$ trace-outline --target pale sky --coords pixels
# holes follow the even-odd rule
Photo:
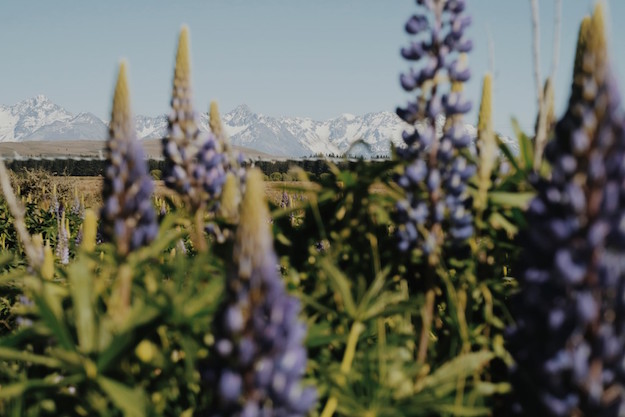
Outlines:
[[[195,101],[198,111],[207,111],[210,100],[217,99],[224,113],[245,102],[254,111],[274,116],[299,116],[322,120],[345,113],[360,114],[384,110],[391,111],[411,98],[399,88],[398,75],[410,66],[399,55],[399,50],[409,40],[403,31],[404,22],[417,10],[414,0],[105,0],[0,0],[0,104],[10,105],[38,94],[45,94],[54,102],[75,113],[87,111],[108,120],[117,65],[122,57],[128,61],[133,108],[136,114],[156,115],[168,112],[176,44],[179,29],[183,23],[190,27]],[[492,39],[494,50],[494,96],[496,129],[510,135],[510,117],[515,114],[528,130],[534,125],[535,93],[532,66],[530,10],[529,0],[467,0],[474,20],[470,32],[476,47],[469,57],[473,76],[466,89],[476,109],[482,76],[490,67],[488,39]],[[594,0],[563,0],[561,51],[556,81],[557,113],[561,114],[568,97],[578,24],[583,16],[592,10]],[[611,51],[621,87],[625,89],[625,27],[617,22],[625,17],[625,0],[610,0],[608,17],[611,21]],[[552,0],[540,0],[543,77],[550,71],[554,5]],[[475,123],[475,111],[468,116],[468,122]]]

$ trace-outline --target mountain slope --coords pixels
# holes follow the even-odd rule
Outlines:
[[[81,113],[68,120],[58,120],[43,126],[31,133],[21,139],[23,141],[56,141],[65,140],[69,138],[73,139],[102,140],[106,138],[108,128],[101,120],[91,113]]]
[[[46,97],[41,94],[36,97],[24,100],[12,106],[0,106],[0,142],[7,141],[19,141],[31,134],[42,127],[58,121],[65,121],[70,119],[74,116],[69,112],[61,107],[53,103]]]
[[[391,141],[400,147],[402,143],[401,133],[406,125],[392,112],[378,112],[357,116],[346,114],[324,121],[300,117],[273,117],[253,112],[247,105],[241,105],[222,116],[224,128],[233,144],[279,157],[303,157],[315,155],[342,155],[349,151],[353,155],[373,156],[390,154]],[[103,140],[107,135],[107,124],[90,113],[73,114],[40,95],[20,102],[12,106],[0,106],[0,142],[76,140],[80,139]],[[152,116],[135,116],[137,134],[140,139],[160,139],[167,134],[167,115]],[[199,118],[200,129],[208,130],[208,114],[202,113]],[[475,129],[467,124],[467,128],[474,135]],[[356,140],[367,145],[353,146]]]

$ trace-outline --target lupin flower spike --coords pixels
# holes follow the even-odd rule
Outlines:
[[[171,103],[172,109],[169,117],[168,134],[163,140],[163,152],[166,163],[164,174],[164,179],[167,186],[177,191],[190,205],[191,211],[196,212],[218,199],[225,180],[225,157],[218,141],[213,134],[200,131],[196,113],[193,109],[190,70],[188,29],[185,25],[181,31],[178,45]]]
[[[113,103],[112,115],[109,130],[109,138],[107,142],[107,165],[103,190],[104,205],[101,212],[103,238],[114,242],[120,255],[126,255],[131,251],[148,244],[156,237],[158,230],[155,213],[151,201],[153,185],[144,156],[143,150],[136,136],[130,105],[125,63],[121,63]]]
[[[88,252],[92,252],[95,248],[96,243],[97,227],[97,217],[95,212],[90,209],[86,209],[84,212],[84,220],[82,226],[82,238],[81,245],[82,249]]]
[[[69,263],[69,233],[68,229],[66,225],[65,216],[65,210],[61,208],[61,217],[57,221],[57,238],[56,255],[59,259],[62,264],[65,265]]]
[[[316,401],[315,389],[301,387],[301,379],[306,367],[307,355],[303,342],[306,332],[305,325],[297,319],[301,308],[297,299],[288,295],[277,268],[278,262],[274,249],[269,223],[269,212],[265,198],[262,173],[255,169],[247,173],[248,182],[241,206],[241,219],[236,233],[233,257],[234,263],[228,274],[225,301],[216,317],[214,360],[206,375],[216,389],[215,402],[208,415],[235,416],[305,416]]]
[[[235,151],[231,145],[228,137],[223,127],[217,103],[215,100],[210,103],[209,116],[209,125],[211,132],[215,135],[226,158],[227,162],[227,169],[235,175],[243,185],[245,179],[245,169],[243,166],[243,155],[239,152]]]
[[[495,164],[497,153],[497,145],[493,126],[492,107],[492,75],[486,74],[483,80],[482,99],[481,99],[477,131],[477,149],[479,153],[478,188],[478,194],[476,200],[476,208],[481,212],[486,208],[488,191],[491,185],[491,174]]]
[[[54,271],[54,256],[51,248],[47,240],[43,250],[43,262],[41,268],[41,276],[45,279],[49,280],[53,279]]]
[[[466,64],[466,53],[472,49],[472,43],[465,35],[465,31],[472,21],[465,13],[465,0],[417,0],[422,12],[411,17],[404,27],[407,33],[414,36],[415,40],[400,52],[404,58],[419,64],[418,70],[412,69],[400,77],[402,87],[408,92],[417,91],[417,97],[404,108],[398,108],[397,113],[402,119],[413,126],[402,134],[406,147],[398,149],[398,156],[405,161],[404,171],[397,178],[398,183],[405,191],[406,198],[397,203],[397,213],[399,248],[404,251],[416,248],[421,249],[426,255],[433,255],[445,240],[447,232],[452,243],[461,244],[473,234],[472,217],[467,208],[467,180],[475,173],[475,168],[459,153],[472,142],[462,122],[462,115],[471,110],[471,103],[465,99],[462,93],[462,84],[470,78],[470,71]],[[438,124],[442,118],[444,122],[441,136],[438,131]]]
[[[57,218],[57,220],[60,215],[60,206],[57,193],[57,186],[55,183],[53,186],[52,195],[52,199],[49,210],[50,210],[50,213],[54,214]]]
[[[82,216],[83,214],[84,208],[82,205],[78,192],[77,187],[76,188],[75,186],[73,195],[74,199],[71,208],[71,213],[74,215],[78,216]]]
[[[622,165],[625,155],[625,119],[618,90],[609,66],[604,28],[603,11],[600,3],[590,19],[585,20],[581,27],[571,96],[566,113],[556,126],[555,138],[546,146],[545,154],[552,167],[551,178],[537,182],[538,194],[528,208],[524,248],[518,273],[521,291],[511,306],[517,322],[510,330],[509,349],[516,362],[512,372],[512,379],[518,399],[516,410],[527,415],[556,416],[622,416],[625,412],[625,270],[623,262],[625,255],[625,170]]]
[[[220,201],[218,212],[220,216],[234,223],[238,223],[239,213],[239,206],[241,198],[241,191],[238,179],[231,171],[227,175]]]

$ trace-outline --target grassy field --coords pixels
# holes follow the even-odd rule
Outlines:
[[[80,195],[84,195],[85,202],[88,207],[99,207],[101,203],[101,193],[103,181],[103,177],[85,177],[60,176],[56,177],[51,177],[53,183],[56,183],[59,190],[67,190],[67,193],[71,193],[75,188]],[[267,197],[272,202],[277,203],[280,201],[283,189],[298,183],[284,182],[265,182]],[[159,197],[176,194],[165,186],[164,181],[158,180],[154,181],[155,187],[155,194]]]

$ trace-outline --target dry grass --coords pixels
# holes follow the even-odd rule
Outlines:
[[[91,158],[98,158],[105,155],[105,141],[83,140],[76,140],[74,141],[39,141],[17,142],[4,142],[0,143],[0,155],[9,158],[13,158],[17,155],[26,158],[74,158],[78,157]],[[157,139],[142,140],[142,144],[147,157],[150,159],[158,159],[162,157],[162,148],[161,141]],[[243,153],[245,159],[277,159],[270,155],[246,148],[233,146],[234,149]]]
[[[101,193],[103,182],[103,177],[74,177],[68,176],[64,177],[61,176],[57,177],[52,177],[52,183],[56,183],[59,190],[77,190],[79,195],[84,196],[85,202],[88,207],[98,207],[101,203]],[[298,183],[280,182],[265,182],[267,199],[278,205],[281,198],[283,190],[290,185],[295,185]],[[167,188],[162,180],[154,181],[155,187],[155,194],[160,197],[170,195],[174,195],[174,192]]]

